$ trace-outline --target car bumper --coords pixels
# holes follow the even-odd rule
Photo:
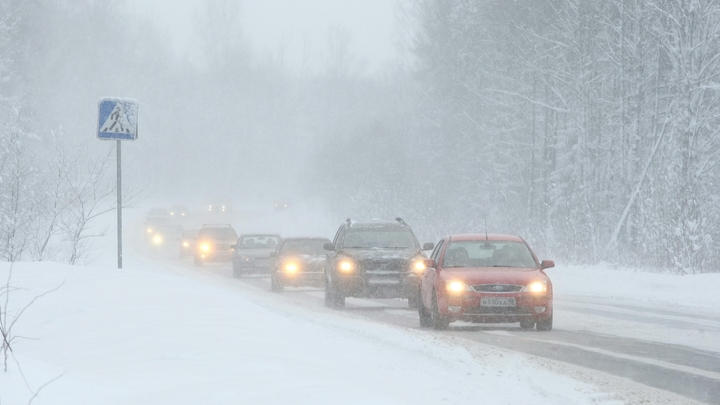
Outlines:
[[[439,302],[439,310],[440,314],[452,320],[459,320],[480,323],[513,323],[528,320],[537,321],[551,318],[553,311],[553,302],[552,295],[534,296],[528,293],[498,294],[486,294],[467,292],[459,296],[448,296]],[[515,298],[516,306],[482,306],[482,298]]]
[[[339,293],[347,297],[370,298],[408,298],[416,295],[419,287],[420,278],[413,274],[404,274],[398,277],[375,277],[372,275],[350,276],[338,275],[335,279],[336,287]]]
[[[209,262],[230,262],[232,259],[232,251],[225,252],[221,251],[221,252],[216,251],[214,252],[196,253],[197,257],[204,261]]]
[[[324,282],[324,272],[302,272],[291,274],[283,272],[275,272],[275,278],[278,283],[283,286],[292,286],[296,287],[303,286],[322,286]]]

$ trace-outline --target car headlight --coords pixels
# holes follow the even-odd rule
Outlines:
[[[450,281],[446,283],[446,290],[451,293],[459,293],[467,291],[471,291],[470,287],[465,283],[461,281]]]
[[[299,267],[297,263],[291,262],[287,262],[289,263],[285,263],[284,268],[285,272],[290,273],[296,273],[299,269]]]
[[[147,228],[147,233],[152,233],[153,231],[153,229],[151,228]]]
[[[188,246],[189,248],[189,242],[185,241],[184,243],[183,241],[183,246],[187,248]]]
[[[343,260],[338,263],[338,268],[341,272],[346,273],[350,273],[354,271],[355,267],[355,263],[349,260]]]
[[[423,257],[419,257],[412,261],[411,268],[413,272],[421,274],[425,271],[427,267],[426,266],[424,262],[425,258]]]
[[[170,212],[170,215],[173,216],[176,214],[174,212]]]
[[[529,292],[535,294],[539,294],[546,293],[547,291],[547,282],[545,281],[535,281],[525,286],[522,290],[522,292]]]
[[[201,243],[200,250],[204,252],[209,252],[210,250],[210,245],[206,243],[202,244]]]
[[[153,243],[157,245],[157,244],[161,244],[163,241],[163,239],[161,235],[157,234],[153,237]]]

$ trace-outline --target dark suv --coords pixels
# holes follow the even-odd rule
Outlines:
[[[410,227],[399,217],[394,221],[382,221],[378,220],[358,222],[349,219],[339,228],[332,243],[326,243],[324,247],[327,251],[325,267],[325,305],[334,308],[344,308],[346,297],[377,298],[408,298],[410,307],[416,308],[418,304],[418,291],[420,278],[425,270],[424,261],[426,257],[422,250],[433,250],[433,243],[427,243],[421,248]]]

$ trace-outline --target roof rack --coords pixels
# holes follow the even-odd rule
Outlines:
[[[396,221],[403,225],[407,227],[409,225],[400,217],[396,217],[395,220]]]

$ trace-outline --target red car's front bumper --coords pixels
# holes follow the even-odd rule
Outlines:
[[[536,295],[527,292],[492,294],[466,291],[460,294],[449,294],[439,299],[438,308],[441,315],[454,321],[458,320],[481,323],[510,323],[528,320],[538,321],[550,318],[553,312],[553,301],[551,293]],[[489,306],[487,300],[483,303],[483,299],[492,299],[494,298],[507,298],[514,299],[516,305],[498,306]],[[501,300],[506,304],[511,300]]]

